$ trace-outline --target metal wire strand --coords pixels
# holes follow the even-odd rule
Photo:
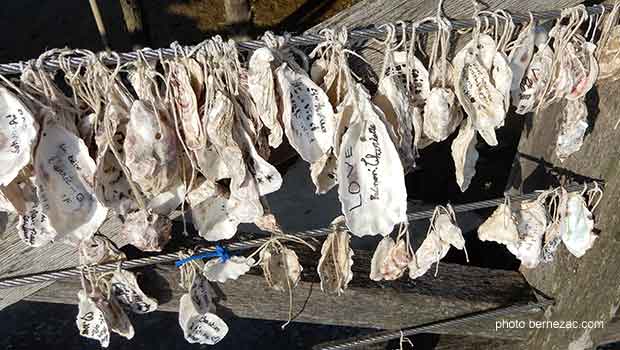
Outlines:
[[[382,28],[375,27],[354,29],[349,32],[349,37],[355,39],[352,45],[355,46],[363,43],[372,38],[379,39],[384,39],[387,32],[384,25]],[[323,39],[320,35],[312,33],[296,36],[291,36],[288,44],[294,46],[311,46],[320,43]],[[176,51],[171,48],[152,49],[147,48],[140,51],[147,58],[158,59],[161,55],[165,58],[174,57]],[[20,74],[26,65],[23,61],[19,62],[0,64],[0,74],[8,75],[15,74]],[[533,12],[534,19],[539,20],[548,20],[560,17],[561,11],[557,10],[549,11]],[[256,40],[251,40],[238,43],[238,48],[247,51],[252,51],[265,45],[264,41]],[[475,26],[475,21],[472,19],[451,20],[454,30],[469,28]],[[588,15],[597,15],[602,13],[604,7],[606,11],[612,9],[613,5],[595,5],[587,8]],[[43,61],[43,68],[52,71],[59,69],[58,59],[53,57]],[[135,52],[119,53],[120,63],[135,61],[139,55]],[[417,27],[417,32],[433,32],[437,30],[436,24],[432,23],[425,23]],[[522,23],[529,20],[529,14],[516,13],[511,15],[515,23]],[[73,57],[69,59],[69,65],[77,67],[82,63],[83,58]],[[116,59],[108,58],[103,58],[104,63],[113,65],[118,63]],[[194,47],[186,47],[190,50]]]
[[[70,268],[25,275],[20,275],[12,276],[0,279],[0,289],[16,287],[31,284],[79,277],[82,271],[82,265]],[[122,262],[122,267],[128,269],[173,262],[179,259],[179,254],[181,251],[170,253],[165,253],[153,256],[143,258],[127,260]],[[505,197],[453,206],[454,212],[464,212],[487,208],[492,208],[504,203]],[[262,238],[241,241],[228,244],[223,246],[230,251],[239,251],[259,247],[270,239],[266,237]],[[302,238],[314,238],[328,235],[332,231],[331,227],[306,230],[301,232],[292,233],[290,234]],[[430,209],[406,214],[408,221],[416,221],[432,217],[434,209]],[[593,182],[585,184],[576,184],[565,187],[568,192],[577,192],[592,188],[596,186],[602,187],[602,183],[598,182]],[[118,268],[118,262],[89,266],[90,271],[103,272],[112,271]],[[511,201],[516,202],[538,198],[540,191],[526,194],[513,196],[509,197]],[[215,246],[201,249],[194,252],[196,254],[201,254],[215,251]]]

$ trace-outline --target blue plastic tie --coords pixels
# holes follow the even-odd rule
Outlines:
[[[187,258],[182,259],[175,262],[176,267],[180,267],[189,262],[195,260],[210,258],[215,257],[219,257],[222,263],[227,261],[230,257],[229,253],[224,247],[220,245],[216,245],[214,252],[210,252],[202,254],[194,255]]]

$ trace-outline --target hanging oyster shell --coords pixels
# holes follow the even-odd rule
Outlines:
[[[78,302],[78,314],[76,318],[76,324],[81,336],[99,341],[101,346],[105,348],[109,347],[110,331],[102,311],[97,306],[95,302],[90,298],[88,296],[84,290],[80,290],[78,293],[79,304]]]
[[[525,76],[521,82],[519,91],[513,91],[513,103],[516,107],[516,113],[522,115],[534,111],[542,97],[545,88],[551,78],[553,59],[553,51],[548,45],[544,45],[534,54],[530,63],[526,71]]]
[[[452,215],[445,212],[440,212],[435,218],[432,224],[434,228],[442,242],[448,243],[450,245],[460,250],[465,250],[465,240],[462,233],[461,229],[457,226],[454,218],[452,208],[448,205],[449,211],[450,209]]]
[[[281,144],[283,135],[282,127],[278,119],[278,104],[276,98],[275,78],[273,72],[273,66],[275,59],[271,48],[259,48],[251,55],[248,65],[248,91],[256,105],[262,123],[270,130],[269,139],[269,145],[275,149]]]
[[[504,53],[498,51],[495,55],[493,61],[493,66],[491,70],[491,76],[495,87],[504,97],[504,108],[507,113],[510,106],[510,104],[512,81],[513,72],[512,71],[508,59]],[[502,122],[500,126],[503,126],[503,120]]]
[[[455,94],[448,88],[435,87],[430,91],[424,107],[423,132],[428,138],[436,142],[441,142],[454,132],[463,119],[463,116],[459,105],[456,100]]]
[[[207,278],[201,273],[202,269],[198,266],[192,267],[194,270],[193,275],[193,279],[188,289],[188,293],[192,304],[195,309],[200,315],[208,312],[215,313],[216,307],[214,300],[215,293],[212,288]]]
[[[566,211],[560,220],[560,233],[564,244],[571,254],[577,257],[581,257],[592,247],[597,236],[593,232],[594,223],[592,215],[585,202],[581,194],[572,192],[568,194],[566,201]]]
[[[410,279],[415,279],[425,274],[431,267],[433,263],[438,263],[447,253],[450,247],[450,244],[441,240],[436,230],[431,230],[416,252],[415,255],[416,259],[409,264],[409,275]]]
[[[79,247],[79,255],[80,265],[85,265],[100,264],[118,261],[126,260],[125,254],[115,247],[113,242],[109,240],[106,236],[99,234],[95,234],[91,239],[80,242]]]
[[[406,188],[404,183],[403,168],[395,147],[382,120],[381,111],[370,102],[368,95],[363,86],[357,85],[353,92],[358,94],[356,110],[353,115],[353,119],[342,139],[342,143],[338,157],[338,193],[347,225],[352,234],[359,236],[381,234],[385,236],[390,233],[395,225],[406,220]]]
[[[171,72],[169,82],[173,96],[173,102],[182,126],[185,145],[191,150],[200,149],[204,143],[205,132],[202,125],[198,111],[198,104],[196,96],[192,87],[190,74],[185,64],[181,61],[172,61],[168,63],[168,67]]]
[[[344,217],[340,216],[331,223],[332,230],[322,245],[321,254],[317,267],[317,272],[321,281],[321,290],[328,293],[336,293],[339,295],[344,292],[353,277],[353,273],[351,269],[353,262],[353,251],[350,247],[350,236],[346,229],[340,229],[339,227],[344,224]]]
[[[194,343],[212,345],[216,344],[224,338],[228,332],[228,326],[221,318],[214,314],[208,312],[200,314],[191,301],[189,294],[184,294],[179,301],[179,324],[183,331],[185,339],[190,343]]]
[[[509,206],[505,204],[500,204],[496,210],[492,214],[478,229],[478,238],[482,241],[492,241],[504,244],[517,243],[519,240],[519,235],[514,216]]]
[[[579,36],[575,36],[572,41],[568,43],[568,51],[573,62],[570,66],[573,79],[573,83],[565,97],[567,100],[577,100],[582,98],[593,86],[599,74],[599,66],[595,57],[596,45],[590,42],[585,41],[583,37]]]
[[[120,269],[114,271],[110,279],[111,293],[116,300],[122,305],[122,307],[138,314],[144,314],[156,311],[158,304],[157,300],[149,297],[142,291],[138,284],[136,277],[132,272]]]
[[[31,162],[32,154],[37,139],[38,131],[38,124],[35,120],[32,113],[28,109],[20,100],[5,87],[0,86],[0,162],[2,166],[0,169],[0,186],[6,186],[15,179],[21,169]]]
[[[579,150],[583,144],[583,139],[588,128],[587,111],[587,107],[583,99],[579,99],[577,100],[567,100],[566,104],[562,112],[562,122],[556,143],[556,154],[561,161],[565,160],[571,155]]]
[[[518,96],[521,90],[520,87],[523,79],[534,54],[535,28],[533,21],[531,21],[519,34],[514,43],[508,57],[509,65],[512,74],[511,91],[512,103],[516,105],[518,104]]]
[[[614,81],[620,78],[619,72],[620,68],[620,25],[616,25],[610,30],[608,38],[601,44],[598,57],[599,71],[598,80],[608,79]]]
[[[194,190],[188,197],[192,209],[192,221],[200,236],[210,241],[215,241],[232,238],[236,232],[239,224],[241,222],[235,214],[240,205],[236,200],[230,198],[225,188],[218,184],[206,180],[199,188],[201,194],[199,195]]]
[[[276,71],[278,82],[279,93],[282,99],[282,118],[286,135],[291,145],[305,161],[312,163],[320,159],[333,145],[335,122],[332,107],[326,94],[306,74],[294,71],[284,62]]]
[[[160,252],[171,238],[172,223],[170,219],[166,216],[159,215],[155,213],[150,213],[144,210],[138,210],[138,211],[128,214],[122,227],[122,231],[127,239],[128,243],[143,251],[153,251]]]
[[[506,245],[507,249],[521,261],[522,265],[527,268],[534,268],[540,263],[542,256],[542,243],[544,234],[547,227],[547,216],[546,209],[538,200],[533,201],[525,201],[521,202],[519,210],[516,215],[517,227],[519,238],[518,242],[514,243],[510,243]]]
[[[137,99],[132,105],[128,124],[126,128],[127,132],[123,146],[125,157],[125,164],[129,170],[132,180],[138,184],[144,193],[152,195],[157,195],[170,186],[172,182],[177,180],[178,167],[177,156],[177,144],[175,132],[170,124],[165,110],[154,109],[155,105]]]
[[[128,339],[132,339],[135,332],[133,327],[127,315],[120,306],[117,300],[112,295],[107,299],[99,291],[95,291],[93,295],[90,297],[95,303],[97,307],[103,314],[110,331],[118,334]]]
[[[299,281],[303,269],[298,260],[297,254],[292,250],[285,247],[275,247],[269,246],[261,251],[259,260],[267,283],[272,289],[280,291],[286,291],[295,287]]]
[[[229,280],[236,280],[241,276],[247,273],[255,263],[255,259],[239,256],[232,256],[223,263],[220,258],[212,259],[206,262],[202,272],[208,281],[223,283]]]
[[[17,227],[19,236],[22,241],[28,245],[34,247],[40,247],[52,243],[57,236],[57,232],[52,226],[47,215],[47,211],[49,206],[49,202],[44,192],[40,191],[35,182],[35,178],[27,176],[29,175],[19,175],[6,189],[7,193],[10,197],[10,203],[19,214]]]
[[[325,154],[316,162],[312,163],[310,168],[311,172],[311,178],[316,188],[316,194],[325,194],[337,184],[337,158],[332,150]]]
[[[453,141],[451,147],[451,151],[455,166],[455,175],[457,183],[462,192],[466,191],[470,184],[472,179],[475,174],[475,166],[478,159],[478,152],[476,149],[477,140],[475,131],[472,126],[471,119],[469,118],[462,122],[457,136]]]
[[[370,279],[374,281],[380,281],[384,279],[383,273],[384,269],[383,267],[389,257],[389,252],[393,249],[396,244],[390,236],[386,236],[380,241],[375,250],[371,262]]]
[[[397,240],[396,244],[388,250],[387,255],[380,269],[381,275],[384,280],[396,280],[402,276],[412,260],[412,253],[411,255],[406,240],[401,238]]]
[[[473,40],[458,52],[453,61],[455,72],[455,93],[468,116],[472,119],[474,129],[479,131],[485,142],[491,146],[496,146],[497,142],[494,129],[502,126],[505,118],[504,97],[500,91],[492,84],[489,72],[492,66],[496,50],[488,45],[483,45],[482,35],[479,43],[483,48],[478,48]]]
[[[94,194],[94,188],[95,163],[89,155],[84,142],[75,135],[56,123],[53,118],[49,118],[45,121],[34,159],[34,172],[40,197],[46,197],[49,204],[46,213],[52,226],[58,232],[62,233],[68,240],[75,239],[80,240],[89,239],[98,229],[106,218],[107,210],[97,199]]]

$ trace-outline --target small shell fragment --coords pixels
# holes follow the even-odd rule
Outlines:
[[[144,251],[161,251],[165,245],[171,238],[172,222],[168,217],[152,213],[148,213],[142,209],[133,213],[128,214],[124,223],[122,229],[129,243]]]

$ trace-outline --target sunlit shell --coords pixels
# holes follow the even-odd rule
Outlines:
[[[469,44],[473,49],[473,44],[477,44],[476,48],[478,51],[480,62],[487,71],[491,70],[493,66],[497,51],[497,45],[493,37],[487,34],[480,34],[476,43],[473,39]]]
[[[433,223],[434,230],[435,230],[441,240],[442,241],[449,244],[457,249],[462,250],[465,248],[465,240],[462,233],[461,229],[457,226],[452,217],[448,214],[442,212],[437,215]]]
[[[370,279],[374,281],[380,281],[384,279],[382,270],[389,256],[389,253],[396,244],[390,236],[386,236],[380,241],[375,250],[371,262]]]
[[[135,313],[143,314],[156,311],[158,304],[157,300],[149,297],[140,289],[135,276],[132,272],[120,269],[115,271],[114,271],[110,279],[111,291],[112,295],[116,298],[123,307]]]
[[[127,133],[123,145],[125,157],[125,164],[130,172],[132,180],[138,184],[143,192],[155,195],[167,188],[172,182],[177,180],[178,167],[177,158],[177,144],[175,132],[163,110],[153,109],[155,105],[139,100],[135,100],[131,108],[130,117],[127,127]]]
[[[387,280],[394,280],[400,278],[404,273],[411,261],[412,257],[408,246],[404,239],[399,239],[394,246],[393,246],[388,250],[386,259],[380,268],[382,279]]]
[[[432,140],[436,142],[441,142],[454,132],[463,119],[463,116],[459,105],[454,93],[449,89],[439,87],[435,87],[430,91],[424,109],[423,130],[425,135]]]
[[[297,254],[292,250],[285,247],[277,249],[269,247],[262,250],[260,254],[260,260],[264,275],[268,285],[275,290],[282,291],[287,291],[295,287],[299,281],[303,269],[298,260]]]
[[[413,143],[415,152],[416,151],[423,148],[433,143],[433,141],[424,134],[423,130],[424,118],[423,113],[423,109],[413,106],[410,110],[412,117],[412,124],[414,132],[414,139]]]
[[[546,210],[540,202],[534,200],[521,202],[519,210],[516,215],[517,223],[517,227],[519,234],[519,241],[516,243],[510,243],[506,245],[509,251],[519,259],[524,267],[529,268],[534,268],[539,264],[542,257],[542,242],[545,231],[547,227],[547,217]]]
[[[118,334],[128,339],[132,339],[135,333],[134,329],[127,315],[121,307],[119,303],[114,296],[110,296],[108,300],[101,294],[97,293],[93,298],[93,300],[99,309],[103,314],[110,331]]]
[[[497,145],[494,129],[503,125],[506,113],[504,106],[504,97],[500,91],[492,84],[489,70],[493,62],[493,58],[495,54],[495,49],[488,68],[482,61],[483,56],[487,54],[468,45],[461,49],[454,59],[455,77],[455,93],[468,116],[472,119],[474,129],[481,131],[481,135],[487,143],[492,146]]]
[[[38,124],[29,110],[17,97],[4,87],[0,86],[0,162],[2,166],[0,169],[0,186],[6,186],[14,179],[22,168],[31,162],[32,152],[36,142],[38,133]]]
[[[114,245],[114,243],[104,236],[96,233],[91,239],[82,241],[79,246],[79,257],[81,265],[100,264],[125,260],[126,258],[125,254],[119,250]]]
[[[254,264],[255,263],[254,259],[237,256],[233,256],[224,262],[219,258],[212,259],[206,262],[202,271],[204,275],[209,281],[223,283],[229,280],[236,280],[241,276],[247,273]]]
[[[476,148],[477,139],[475,130],[471,127],[471,121],[469,118],[462,122],[457,136],[454,140],[451,146],[452,157],[455,165],[455,173],[456,181],[463,193],[468,188],[475,173],[475,166],[478,159],[478,152]]]
[[[248,90],[257,107],[262,123],[270,130],[269,141],[270,146],[276,148],[281,144],[283,134],[282,127],[278,119],[278,113],[274,75],[272,66],[274,62],[275,58],[270,48],[259,48],[251,55],[248,65]]]
[[[583,99],[577,100],[567,100],[566,104],[562,112],[562,121],[556,143],[556,154],[561,161],[565,160],[571,155],[579,150],[583,144],[584,137],[589,125],[587,117],[587,107]]]
[[[128,243],[138,248],[143,251],[161,251],[171,237],[172,223],[168,217],[159,215],[154,213],[148,213],[144,210],[141,210],[128,214],[122,227],[122,231],[127,239]]]
[[[491,76],[495,87],[504,97],[504,107],[506,112],[509,110],[510,103],[512,80],[513,73],[509,64],[508,59],[505,54],[501,52],[497,52],[494,57],[492,70],[491,71]]]
[[[353,264],[352,256],[354,255],[353,251],[350,247],[350,237],[347,231],[339,229],[339,225],[344,224],[344,217],[340,216],[332,222],[332,231],[322,245],[321,254],[317,267],[317,272],[321,281],[321,290],[330,293],[336,293],[339,295],[344,292],[353,277],[353,273],[351,269]]]
[[[172,73],[171,78],[169,83],[173,94],[175,107],[179,117],[183,131],[184,140],[187,147],[192,150],[199,149],[204,145],[204,139],[205,135],[200,118],[196,96],[193,90],[189,73],[187,67],[180,62],[169,62]]]
[[[149,199],[146,209],[163,216],[168,216],[181,205],[185,198],[186,187],[180,179],[176,179],[177,183],[168,188],[165,189],[157,195]]]
[[[106,348],[109,346],[110,332],[103,313],[97,306],[94,301],[90,299],[84,290],[80,290],[78,293],[79,304],[78,302],[78,313],[76,317],[76,323],[79,333],[81,336],[99,341],[102,347]]]
[[[569,100],[574,100],[582,98],[593,86],[599,74],[599,66],[594,55],[596,49],[596,45],[590,42],[586,42],[583,38],[579,37],[580,40],[575,39],[572,43],[575,47],[573,61],[577,61],[572,65],[573,71],[574,81],[569,92],[565,97]],[[579,61],[579,65],[575,63]]]
[[[56,230],[52,227],[47,214],[47,209],[49,205],[49,201],[43,192],[39,190],[35,183],[35,178],[19,175],[6,189],[11,201],[11,205],[15,207],[19,214],[19,218],[17,228],[20,239],[29,246],[36,247],[44,246],[53,242],[57,235]]]
[[[438,263],[447,253],[450,247],[449,242],[443,242],[436,231],[432,230],[429,233],[415,253],[416,259],[415,258],[416,264],[411,263],[409,266],[409,276],[411,279],[415,279],[425,274],[429,270],[433,263]]]
[[[425,104],[431,89],[431,81],[428,70],[420,60],[416,57],[407,57],[406,52],[395,52],[394,57],[395,63],[399,65],[405,65],[409,62],[413,80],[412,84],[413,88],[412,95],[412,102],[416,107],[421,107]]]
[[[282,99],[282,118],[286,135],[292,147],[296,149],[300,156],[306,161],[311,163],[316,161],[332,147],[335,129],[335,122],[332,107],[326,94],[307,76],[303,73],[295,72],[285,63],[276,70],[279,92]]]
[[[190,343],[194,343],[212,345],[216,344],[224,338],[228,332],[228,327],[222,319],[216,315],[208,312],[201,314],[196,310],[188,294],[184,294],[179,301],[179,323],[185,338]]]
[[[609,37],[603,42],[599,52],[598,62],[600,71],[599,74],[598,79],[602,80],[605,79],[617,80],[620,76],[620,53],[620,24],[613,27],[609,33]]]
[[[478,227],[478,238],[482,241],[493,241],[504,244],[515,243],[519,242],[519,235],[516,222],[511,209],[505,204],[501,204],[483,224]]]
[[[511,85],[511,94],[518,93],[520,89],[521,82],[532,59],[534,51],[535,27],[531,21],[518,36],[514,42],[513,47],[508,56],[509,66],[513,74]],[[513,103],[515,103],[514,96],[513,94]]]
[[[357,110],[353,113],[357,118],[343,136],[342,143],[338,157],[338,193],[346,223],[352,234],[360,236],[381,234],[385,236],[390,233],[396,224],[406,221],[406,191],[402,165],[395,147],[388,133],[380,115],[381,111],[371,103],[364,88],[357,85],[358,101]]]
[[[533,111],[536,107],[541,99],[546,85],[551,77],[553,58],[553,51],[547,44],[538,50],[533,56],[531,61],[521,82],[519,90],[513,90],[512,97],[513,104],[516,105],[516,114],[525,114]]]
[[[594,223],[592,215],[580,193],[569,193],[566,204],[567,209],[560,222],[560,232],[563,242],[566,247],[574,256],[579,257],[583,256],[587,250],[592,247],[597,236],[593,232]]]
[[[49,119],[45,123],[35,155],[34,162],[34,170],[37,186],[40,191],[40,196],[47,198],[48,205],[46,213],[53,228],[66,238],[80,240],[89,239],[97,230],[106,218],[107,210],[97,199],[94,194],[94,186],[95,164],[88,151],[83,141],[73,134]]]

